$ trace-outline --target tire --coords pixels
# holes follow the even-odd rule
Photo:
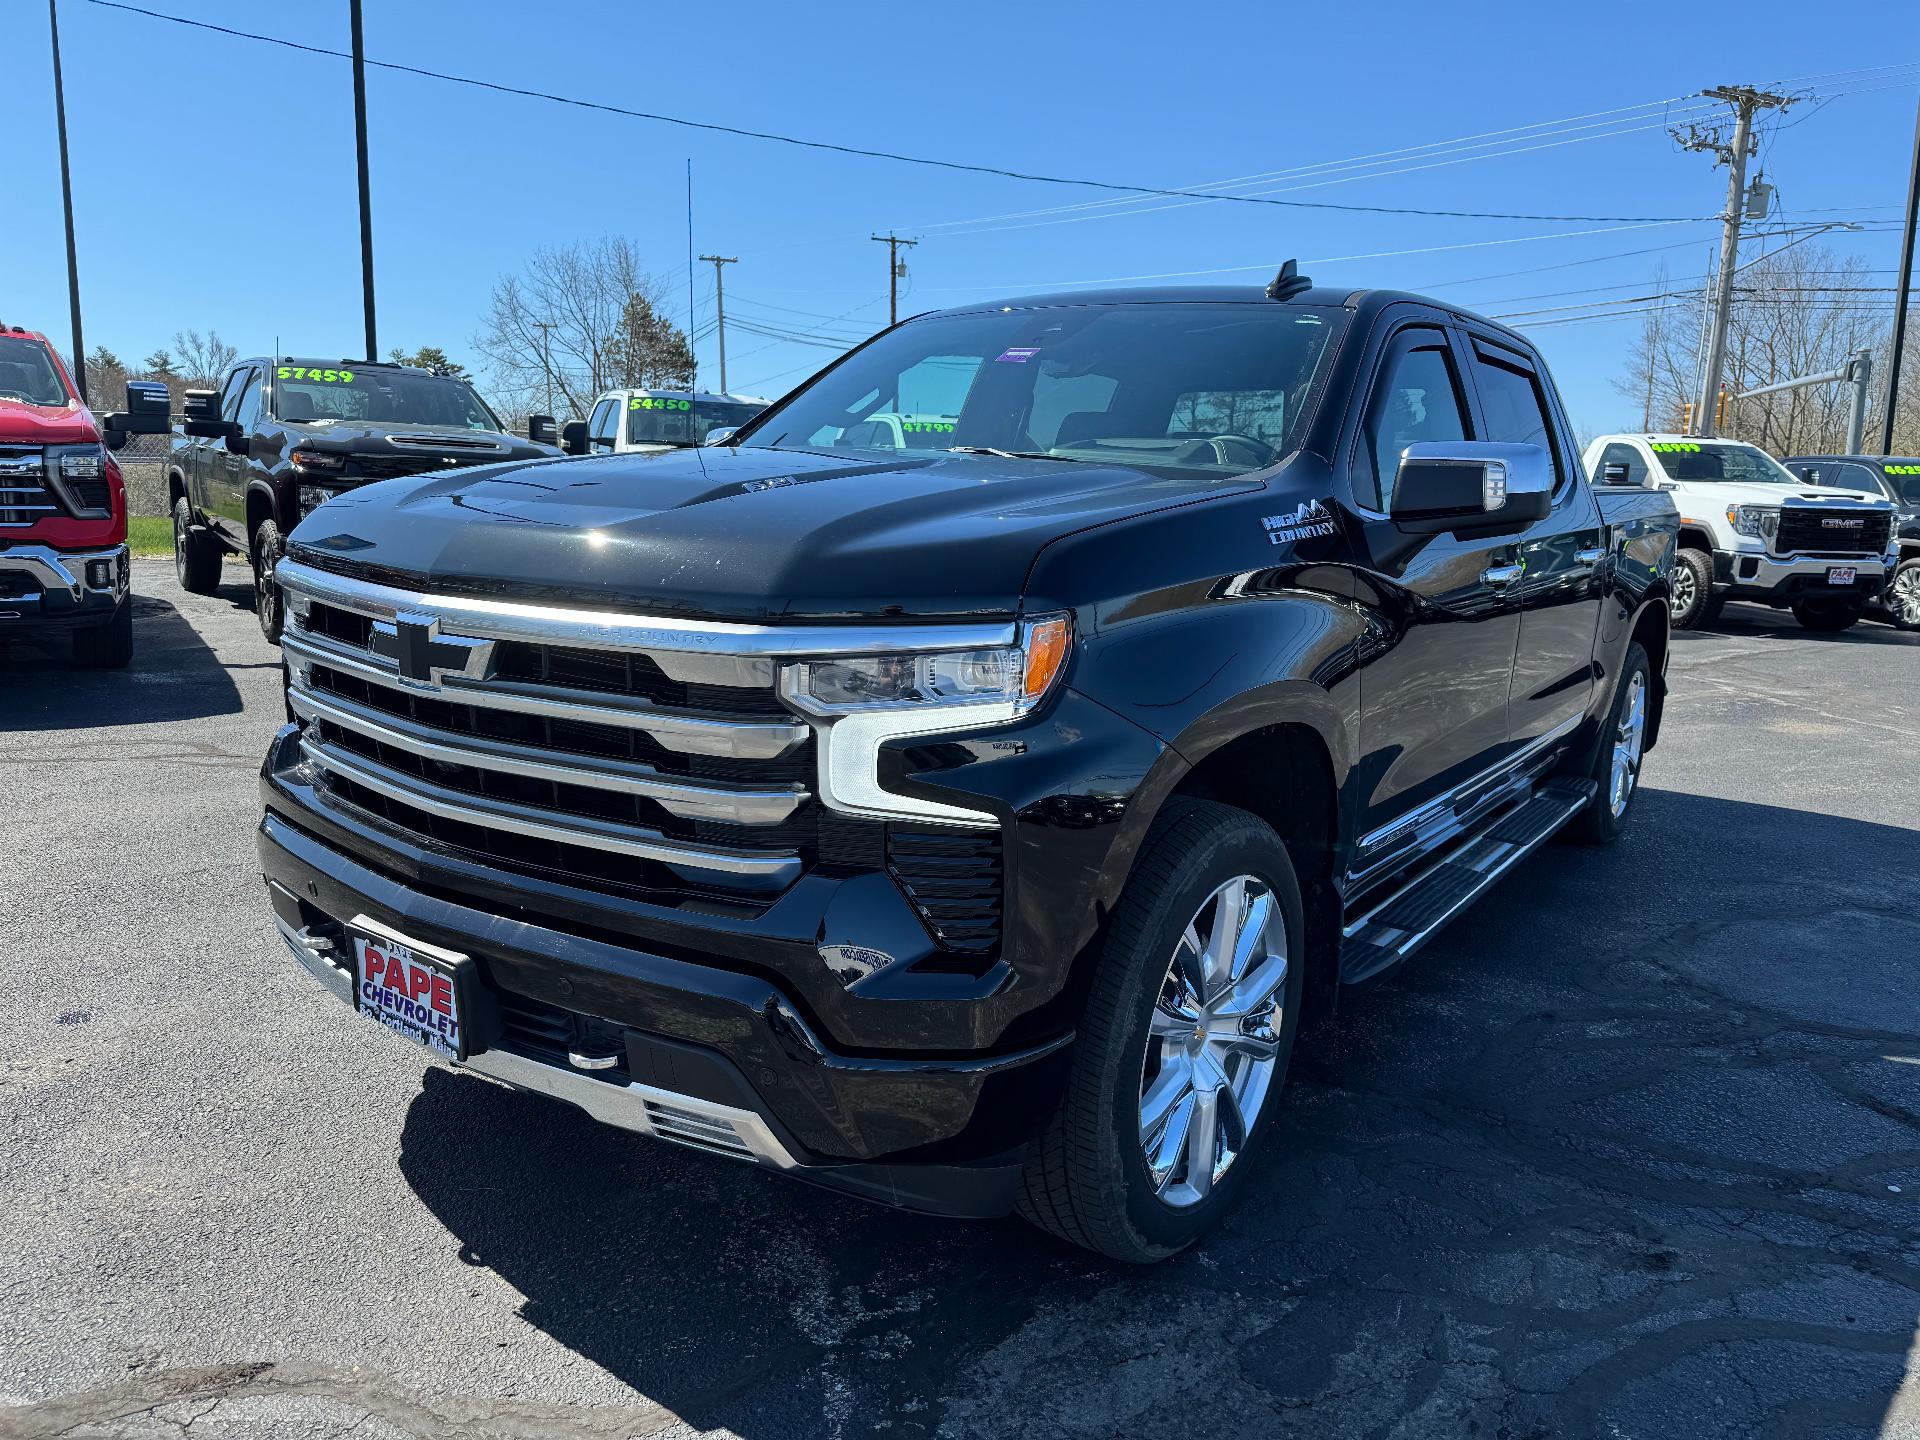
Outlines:
[[[274,578],[275,568],[284,551],[284,543],[275,521],[269,519],[262,522],[254,533],[252,548],[256,619],[267,642],[278,645],[284,624],[284,598]]]
[[[121,601],[112,618],[103,625],[73,631],[73,659],[78,667],[92,669],[124,669],[131,663],[133,651],[132,601],[128,598]]]
[[[1567,828],[1568,837],[1592,845],[1612,844],[1624,829],[1639,788],[1639,773],[1644,757],[1646,731],[1653,695],[1654,679],[1647,654],[1637,642],[1628,646],[1601,734],[1597,754],[1588,775],[1599,787],[1594,799]]]
[[[1677,553],[1670,579],[1672,628],[1682,630],[1697,629],[1712,623],[1718,618],[1725,603],[1724,597],[1715,594],[1712,586],[1713,566],[1712,556],[1707,552],[1695,549],[1681,549]]]
[[[175,502],[173,513],[173,533],[176,576],[183,589],[192,594],[211,595],[218,590],[222,557],[218,541],[211,535],[194,525],[190,503],[183,497]]]
[[[1898,629],[1909,631],[1920,630],[1920,557],[1905,561],[1897,567],[1884,593],[1884,601],[1890,622]]]
[[[1859,601],[1825,602],[1801,602],[1794,603],[1791,611],[1802,628],[1818,633],[1837,633],[1849,629],[1862,618],[1864,607]]]
[[[1113,916],[1076,1038],[1066,1095],[1028,1159],[1017,1207],[1025,1218],[1066,1241],[1117,1260],[1143,1264],[1173,1255],[1206,1233],[1231,1207],[1272,1124],[1299,1020],[1307,948],[1299,886],[1285,847],[1271,828],[1248,812],[1208,801],[1175,801],[1153,827]],[[1208,968],[1186,938],[1212,939],[1215,920],[1233,911],[1266,938],[1245,965]],[[1200,1004],[1183,977],[1208,975],[1217,1000]],[[1195,1167],[1209,1113],[1217,1130],[1209,1166]],[[1152,1097],[1167,1111],[1165,1124],[1144,1126],[1141,1106]],[[1146,1151],[1151,1143],[1164,1159],[1157,1177]],[[1242,978],[1219,992],[1218,977],[1237,970]]]

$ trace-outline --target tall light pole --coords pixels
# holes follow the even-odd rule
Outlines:
[[[726,264],[737,263],[738,257],[723,257],[716,255],[702,255],[700,260],[714,264],[715,273],[717,329],[720,393],[728,393],[727,367],[725,343],[724,287],[722,267]]]
[[[1883,457],[1892,454],[1896,413],[1905,336],[1916,234],[1916,220],[1920,210],[1920,105],[1916,105],[1915,139],[1899,270],[1886,402],[1880,452]]]
[[[1702,386],[1693,429],[1695,433],[1707,438],[1716,435],[1716,405],[1724,372],[1733,285],[1742,221],[1746,206],[1747,163],[1753,150],[1753,117],[1760,109],[1785,108],[1793,98],[1744,86],[1723,86],[1701,92],[1704,97],[1726,101],[1734,110],[1734,133],[1730,144],[1723,141],[1718,128],[1691,127],[1686,135],[1674,134],[1685,149],[1712,151],[1730,170],[1716,285]]]
[[[889,248],[889,325],[897,324],[898,280],[906,274],[904,263],[898,257],[899,246],[915,246],[919,241],[901,238],[889,232],[886,236],[876,235],[869,237],[874,241],[887,244]]]
[[[89,403],[82,325],[67,134],[56,0],[48,0],[56,113],[65,223],[66,252],[69,280],[73,375],[82,403]]]
[[[379,360],[375,315],[373,244],[370,210],[370,192],[366,111],[365,67],[361,0],[349,0],[355,116],[366,360]]]

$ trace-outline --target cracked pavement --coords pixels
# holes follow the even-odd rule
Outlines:
[[[1271,1150],[1244,1205],[1209,1243],[1153,1270],[1114,1270],[1012,1222],[962,1225],[906,1217],[594,1125],[576,1112],[443,1068],[348,1014],[284,956],[253,872],[254,770],[280,714],[277,655],[257,635],[240,569],[215,598],[182,595],[165,564],[140,563],[136,669],[122,676],[76,673],[21,648],[0,657],[0,770],[14,817],[0,907],[0,1055],[0,1437],[683,1437],[1255,1435],[1259,1436],[1920,1437],[1920,824],[1920,641],[1872,623],[1826,638],[1762,610],[1731,606],[1718,633],[1676,637],[1667,724],[1628,836],[1611,851],[1547,846],[1417,958],[1302,1039]]]

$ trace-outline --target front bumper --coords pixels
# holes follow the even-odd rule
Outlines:
[[[270,805],[257,835],[258,852],[281,934],[295,957],[339,998],[353,1002],[344,924],[362,916],[415,939],[473,956],[487,998],[472,1028],[466,1069],[576,1105],[606,1123],[736,1158],[863,1197],[926,1213],[983,1217],[1010,1210],[1027,1142],[1051,1111],[1063,1086],[1070,1035],[1002,1054],[854,1056],[830,1050],[784,989],[756,975],[650,952],[617,935],[587,934],[480,909],[373,868],[309,833]],[[575,1069],[566,1049],[531,1040],[529,1025],[506,1014],[592,1035],[599,1050],[620,1057],[617,1069]]]
[[[1724,587],[1729,598],[1784,605],[1805,599],[1871,598],[1883,591],[1889,572],[1884,556],[1806,556],[1777,557],[1758,550],[1715,551],[1713,576],[1717,587]],[[1827,575],[1833,567],[1853,567],[1857,579],[1849,586],[1829,585]]]
[[[14,544],[0,549],[0,632],[43,628],[82,628],[108,622],[127,597],[131,579],[128,546],[64,551],[47,546]]]

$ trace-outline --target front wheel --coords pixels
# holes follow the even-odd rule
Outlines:
[[[1672,628],[1682,630],[1696,629],[1711,623],[1720,613],[1725,600],[1713,593],[1713,562],[1710,553],[1695,549],[1678,550],[1669,578],[1671,605],[1670,621]]]
[[[284,552],[284,543],[276,523],[270,519],[263,522],[255,532],[252,550],[253,560],[256,617],[262,633],[269,643],[279,644],[284,622],[284,602],[276,578],[276,567]]]
[[[1306,947],[1300,891],[1287,850],[1272,829],[1250,813],[1212,802],[1177,801],[1151,832],[1112,921],[1076,1040],[1067,1094],[1027,1164],[1019,1205],[1022,1215],[1065,1240],[1119,1260],[1142,1263],[1170,1256],[1198,1239],[1229,1210],[1271,1123],[1298,1025]]]
[[[1802,627],[1817,633],[1836,633],[1849,629],[1861,619],[1864,606],[1856,601],[1803,602],[1792,605],[1792,613]]]
[[[1885,592],[1884,601],[1892,623],[1901,630],[1920,630],[1920,558],[1908,559],[1897,568]]]

